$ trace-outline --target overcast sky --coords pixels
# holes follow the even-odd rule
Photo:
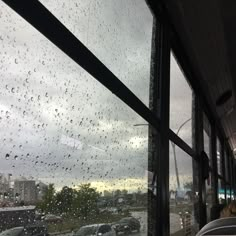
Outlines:
[[[81,183],[90,182],[100,190],[107,189],[126,188],[132,191],[138,188],[146,189],[147,183],[147,159],[148,131],[147,126],[133,126],[146,122],[87,73],[26,22],[0,1],[0,43],[1,47],[0,56],[0,126],[1,151],[0,160],[0,173],[13,173],[13,179],[23,176],[49,183],[53,182],[59,188],[65,185],[76,186]],[[40,0],[44,5],[106,65],[123,83],[131,89],[144,104],[148,106],[149,90],[151,39],[152,27],[152,16],[144,1],[140,0],[108,0],[104,1],[74,0]],[[191,117],[191,91],[176,63],[172,56],[171,63],[171,113],[170,126],[175,132],[182,123]],[[191,162],[189,157],[183,152],[177,148],[178,165],[181,183],[188,181],[191,174]],[[179,135],[191,145],[191,121],[181,129]],[[171,186],[176,187],[172,149],[170,149],[170,160]]]

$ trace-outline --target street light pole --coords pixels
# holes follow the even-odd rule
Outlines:
[[[174,142],[171,142],[172,146],[174,159],[175,165],[176,178],[178,189],[180,188],[180,184],[179,177],[178,168],[176,155],[175,144]],[[180,131],[186,123],[187,123],[191,120],[193,119],[191,118],[188,119],[184,122],[181,124],[176,133],[176,135],[178,135]]]

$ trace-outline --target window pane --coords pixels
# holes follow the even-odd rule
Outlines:
[[[225,156],[224,154],[225,160],[225,173],[226,181],[229,182],[230,180],[230,171],[229,158],[228,151],[225,151]]]
[[[230,197],[231,195],[230,191],[230,187],[228,184],[226,187],[226,193],[227,203],[231,202],[230,201]]]
[[[192,91],[187,82],[184,76],[173,55],[171,55],[170,81],[170,128],[189,145],[192,146]]]
[[[207,217],[207,222],[210,222],[211,220],[211,209],[213,205],[214,191],[213,184],[212,180],[213,176],[212,172],[209,173],[209,178],[205,181],[206,191],[206,201]]]
[[[94,54],[128,87],[148,106],[148,96],[151,49],[152,27],[153,18],[149,9],[144,0],[105,0],[88,1],[82,0],[40,0],[79,40]]]
[[[234,160],[233,171],[233,177],[234,175],[233,180],[233,188],[232,189],[233,193],[232,193],[235,200],[235,195],[236,183],[236,179],[235,181],[236,175],[236,167],[235,162]]]
[[[230,164],[230,173],[231,171],[230,176],[231,176],[230,179],[231,179],[230,182],[231,187],[233,188],[234,180],[233,166],[234,160],[234,158],[231,154],[230,156],[230,160],[229,158]]]
[[[221,144],[219,139],[217,136],[217,168],[218,174],[220,174],[221,176],[222,172],[222,165],[221,160],[222,162],[221,155]]]
[[[220,179],[218,179],[218,193],[219,203],[221,204],[225,204],[225,186],[224,182]]]
[[[47,222],[49,233],[78,228],[83,225],[115,222],[124,217],[132,215],[141,220],[141,232],[146,234],[147,226],[147,185],[148,135],[147,126],[134,126],[146,122],[57,48],[5,5],[0,1],[1,22],[0,27],[2,33],[0,43],[2,49],[0,53],[2,58],[0,70],[1,78],[0,100],[1,150],[0,171],[1,175],[0,182],[2,204],[11,207],[10,211],[16,211],[16,207],[31,205],[37,206],[37,212],[45,215],[43,220]],[[27,211],[25,215],[16,217],[33,221],[35,217],[35,208],[31,209],[33,215]],[[4,227],[14,227],[16,220],[11,218],[11,222],[7,221]]]
[[[193,178],[193,176],[198,176],[193,171],[193,165],[192,158],[177,146],[170,143],[170,187],[169,185],[170,193],[170,231],[171,235],[193,235],[197,232],[198,228],[198,223],[199,217],[198,210],[198,192],[196,191],[198,188],[196,183],[196,179]],[[179,178],[179,184],[177,183]]]
[[[208,119],[204,113],[203,118],[203,124],[204,130],[203,128],[204,140],[204,150],[206,153],[209,159],[209,165],[212,166],[212,162],[210,152],[210,147],[211,131],[211,127]]]

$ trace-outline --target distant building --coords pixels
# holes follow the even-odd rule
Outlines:
[[[0,174],[0,193],[8,192],[10,187],[10,180],[11,174],[8,174],[7,178],[4,174]]]
[[[34,180],[15,180],[14,183],[14,193],[15,201],[19,202],[23,202],[26,204],[32,203],[36,202],[37,198],[36,189],[36,185]]]
[[[0,174],[0,201],[1,203],[9,200],[10,188],[10,179],[12,175],[10,174],[7,175],[7,176],[4,174]]]

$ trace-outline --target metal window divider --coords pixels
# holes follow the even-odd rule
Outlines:
[[[203,113],[201,105],[200,98],[196,95],[193,94],[192,111],[193,122],[192,129],[192,133],[193,139],[192,137],[193,147],[197,156],[197,161],[196,163],[193,159],[193,183],[194,191],[195,192],[199,191],[198,192],[198,199],[197,206],[194,206],[194,210],[199,212],[199,217],[198,221],[200,230],[207,222],[206,207],[206,191],[205,182],[203,178],[203,168],[204,161],[201,157],[201,154],[204,149],[203,132]]]

